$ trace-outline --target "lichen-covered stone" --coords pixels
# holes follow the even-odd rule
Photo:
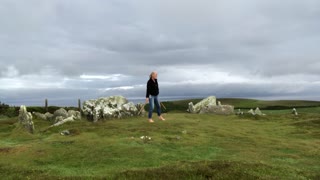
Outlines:
[[[234,107],[230,105],[222,105],[220,102],[218,106],[217,107],[216,101],[216,97],[214,96],[209,96],[208,98],[204,99],[195,105],[194,106],[192,102],[188,103],[189,107],[187,111],[191,113],[201,113],[199,114],[210,113],[216,114],[229,115],[234,114]]]
[[[61,108],[57,110],[56,110],[53,115],[53,118],[55,118],[59,116],[64,117],[62,118],[66,118],[69,117],[68,113],[65,109]]]
[[[52,125],[51,127],[58,126],[59,126],[67,122],[70,122],[75,121],[75,117],[73,115],[69,117],[61,120]],[[62,116],[58,116],[61,117],[62,119]]]
[[[19,111],[19,121],[20,125],[24,127],[29,133],[34,133],[34,124],[32,120],[33,118],[31,113],[29,112],[27,112],[27,110],[26,106],[22,105],[21,104]]]
[[[101,119],[118,118],[128,117],[137,115],[138,113],[138,109],[132,102],[128,102],[128,100],[122,96],[111,96],[109,97],[105,97],[94,100],[92,100],[84,101],[83,106],[83,113],[88,117],[92,117],[94,122],[96,122]]]
[[[68,113],[68,117],[74,116],[75,118],[75,120],[81,120],[81,112],[73,110],[69,110]]]

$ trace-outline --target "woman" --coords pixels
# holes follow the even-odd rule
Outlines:
[[[153,72],[150,74],[150,78],[148,82],[147,83],[146,101],[146,103],[149,103],[149,111],[148,118],[150,123],[152,123],[154,122],[152,118],[153,108],[154,110],[154,105],[155,105],[157,109],[157,113],[160,120],[164,121],[165,120],[162,116],[161,114],[161,110],[160,105],[158,99],[159,92],[159,88],[157,80],[157,72]]]

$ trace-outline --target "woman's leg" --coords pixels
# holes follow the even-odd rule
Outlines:
[[[152,95],[149,99],[149,112],[148,116],[149,120],[152,119],[152,115],[154,107],[154,98]]]
[[[161,116],[161,108],[159,103],[158,98],[156,95],[154,98],[154,102],[157,109],[157,112],[158,116]]]
[[[158,100],[158,99],[157,95],[154,99],[155,102],[154,102],[156,106],[157,110],[157,114],[158,114],[160,120],[164,121],[165,119],[162,117],[161,112],[161,108],[160,104]]]

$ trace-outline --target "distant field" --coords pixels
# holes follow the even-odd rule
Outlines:
[[[117,119],[93,123],[83,120],[67,124],[44,131],[49,126],[50,122],[38,119],[34,119],[36,134],[28,134],[18,126],[16,117],[10,118],[0,115],[0,169],[1,179],[149,179],[164,179],[168,180],[185,179],[285,179],[320,179],[320,108],[316,102],[304,101],[294,101],[298,108],[299,116],[293,116],[290,109],[274,110],[262,110],[268,115],[259,117],[250,115],[236,116],[202,115],[183,113],[188,101],[167,102],[167,107],[176,106],[176,109],[165,114],[167,121],[157,121],[153,124],[148,123],[145,117],[136,117],[124,119]],[[231,104],[248,108],[253,108],[258,104],[268,107],[278,105],[290,107],[293,102],[274,101],[275,105],[267,101],[222,99],[222,104]],[[67,129],[72,132],[72,136],[61,136],[60,132]],[[148,136],[152,138],[149,142],[139,138],[143,136]],[[313,105],[314,107],[300,107]],[[252,101],[252,106],[248,103]]]
[[[316,101],[294,100],[285,100],[269,101],[250,99],[225,98],[221,98],[216,100],[219,101],[223,104],[227,104],[232,105],[237,109],[254,109],[258,107],[263,110],[288,110],[288,109],[292,110],[292,108],[303,108],[316,107],[320,107],[320,101]],[[188,100],[184,100],[168,102],[163,102],[163,103],[168,110],[169,111],[184,112],[187,110],[189,102],[193,102],[195,104],[201,101],[203,99],[192,99]]]

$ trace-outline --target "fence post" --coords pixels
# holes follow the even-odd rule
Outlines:
[[[45,99],[45,109],[47,113],[48,111],[48,101],[49,100]]]

